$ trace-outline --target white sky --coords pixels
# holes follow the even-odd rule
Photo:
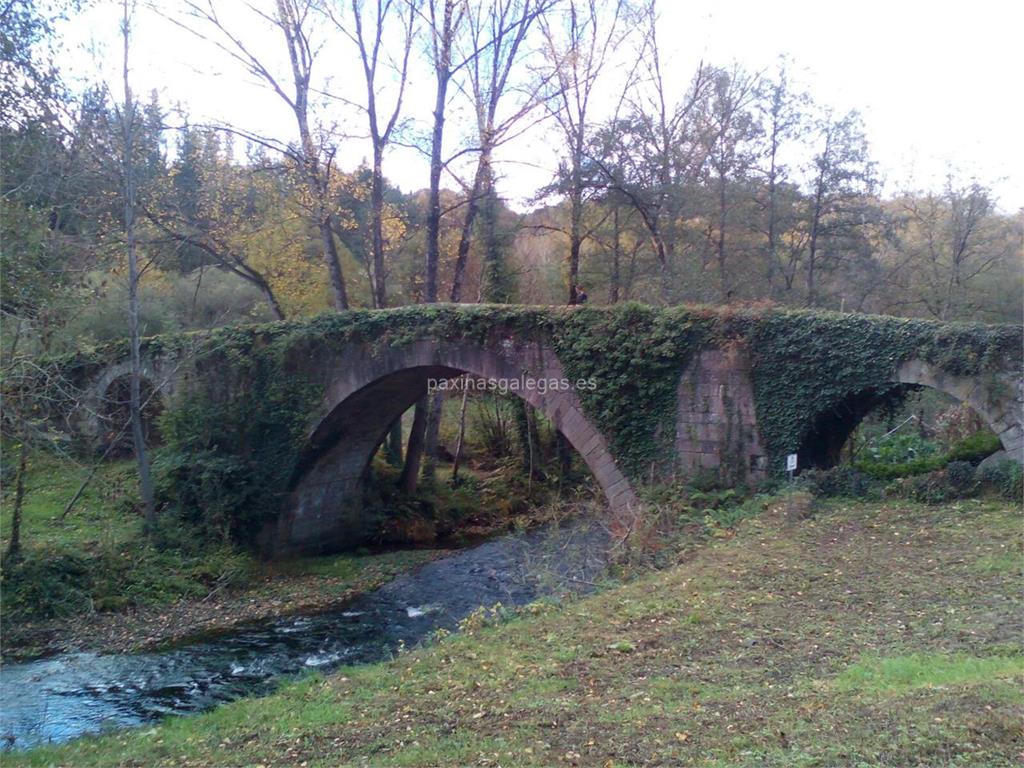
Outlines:
[[[1020,142],[1024,113],[1020,82],[1024,67],[1024,3],[1007,0],[975,0],[968,4],[934,0],[861,0],[855,3],[820,0],[661,0],[660,40],[669,80],[683,87],[701,60],[725,67],[735,61],[750,71],[773,68],[780,53],[791,58],[798,78],[817,101],[841,111],[860,109],[875,158],[891,192],[904,186],[939,187],[950,164],[965,178],[976,177],[993,188],[1005,212],[1024,207],[1024,154]],[[181,102],[195,122],[216,121],[287,138],[295,131],[286,108],[250,81],[240,68],[206,44],[140,6],[134,37],[132,85],[140,95],[156,88],[166,108]],[[67,31],[67,67],[88,78],[99,68],[107,82],[117,82],[119,3],[101,0],[99,5],[72,21]],[[533,131],[499,153],[502,194],[522,207],[538,187],[548,182],[558,159],[558,143],[550,128]],[[323,54],[329,88],[358,97],[362,73],[351,49],[336,43]],[[427,164],[415,150],[397,149],[386,159],[385,174],[407,192],[427,186]],[[424,70],[415,70],[404,113],[426,122],[432,108],[433,86]],[[283,55],[279,39],[251,22],[242,22],[239,33],[273,56]],[[367,146],[357,138],[342,142],[341,165],[351,168],[367,155]],[[243,19],[241,0],[216,0],[217,10],[227,19]],[[467,115],[456,110],[448,119],[449,137],[454,148]],[[337,114],[341,131],[356,134],[362,129],[358,118]],[[167,14],[181,8],[175,0],[153,0]],[[92,56],[80,52],[85,45],[94,47]]]

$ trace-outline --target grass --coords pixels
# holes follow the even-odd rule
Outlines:
[[[61,547],[77,550],[103,548],[113,549],[136,541],[142,533],[142,519],[136,509],[138,498],[135,468],[132,460],[108,462],[101,465],[74,508],[64,520],[60,519],[61,513],[89,473],[89,468],[43,453],[31,455],[27,473],[21,534],[22,545],[29,551]],[[7,545],[10,509],[13,502],[14,490],[13,481],[4,484],[0,536],[4,549]]]
[[[1019,569],[978,568],[978,562],[1020,547],[1022,514],[1010,504],[972,500],[942,507],[895,504],[833,503],[810,519],[794,521],[775,511],[741,523],[736,535],[715,539],[674,567],[559,607],[540,605],[507,621],[477,623],[458,634],[386,662],[303,680],[265,698],[239,701],[203,715],[169,720],[158,726],[84,739],[65,746],[6,756],[7,765],[140,766],[735,766],[1018,766],[1024,754],[1024,710]]]
[[[941,687],[975,685],[1024,675],[1024,655],[996,656],[985,658],[961,654],[955,655],[931,654],[911,654],[913,655],[886,658],[876,657],[863,659],[842,671],[835,681],[835,690],[893,694],[904,693],[918,687]]]

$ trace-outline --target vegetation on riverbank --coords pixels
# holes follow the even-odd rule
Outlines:
[[[101,463],[72,510],[64,517],[63,510],[91,470],[70,459],[40,452],[32,455],[27,472],[19,556],[4,560],[0,583],[3,593],[3,658],[26,658],[68,650],[130,651],[176,642],[183,638],[283,614],[315,612],[331,608],[455,547],[515,525],[526,526],[551,491],[551,486],[518,477],[518,467],[496,465],[487,472],[464,466],[460,485],[453,488],[442,481],[425,486],[416,497],[401,495],[395,487],[395,471],[378,461],[370,501],[391,512],[381,520],[376,549],[276,563],[263,563],[250,551],[207,535],[209,529],[170,518],[152,543],[143,537],[135,465],[130,460]],[[7,551],[9,511],[13,489],[5,482],[0,549]]]
[[[678,565],[562,607],[540,603],[503,622],[481,615],[466,623],[463,632],[387,662],[299,682],[270,697],[241,701],[202,716],[174,719],[163,725],[83,740],[67,746],[8,756],[11,765],[288,765],[325,766],[604,765],[804,766],[1017,765],[1023,749],[1024,667],[1018,597],[1024,584],[1021,516],[1015,505],[989,500],[967,500],[932,507],[905,502],[827,502],[817,510],[780,504],[740,524],[737,533],[714,537]]]

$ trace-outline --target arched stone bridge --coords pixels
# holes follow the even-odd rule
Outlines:
[[[279,490],[279,514],[263,530],[264,544],[276,553],[324,551],[356,543],[361,486],[372,457],[392,423],[426,392],[428,381],[468,375],[495,380],[569,382],[570,386],[520,386],[513,392],[548,417],[580,454],[614,511],[636,505],[638,484],[659,478],[715,473],[728,482],[751,484],[777,468],[785,452],[797,451],[803,466],[828,466],[861,418],[887,396],[903,388],[932,387],[970,405],[1019,462],[1024,451],[1024,385],[1020,370],[1021,330],[1015,327],[943,324],[875,317],[774,311],[728,314],[705,309],[627,307],[606,309],[523,308],[437,305],[427,308],[356,312],[310,320],[148,340],[143,373],[168,408],[176,408],[199,399],[241,403],[264,396],[261,387],[299,381],[311,404],[297,446],[281,448],[281,459],[290,469],[286,486]],[[95,436],[106,391],[129,371],[120,351],[113,350],[82,366],[90,391],[79,418],[82,431]],[[843,349],[866,354],[866,364],[849,364]],[[252,361],[261,359],[263,375],[269,382],[254,379]],[[806,378],[820,369],[826,378],[817,386]],[[775,401],[792,403],[787,409],[775,409]]]

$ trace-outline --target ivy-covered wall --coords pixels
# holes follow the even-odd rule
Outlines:
[[[797,311],[771,311],[751,317],[744,328],[753,361],[752,374],[760,435],[777,469],[783,455],[797,451],[818,421],[850,398],[868,392],[881,401],[894,389],[894,373],[902,362],[918,358],[956,376],[983,377],[989,374],[1021,375],[1022,328],[1016,326],[928,322],[881,316]],[[1006,392],[1004,396],[1013,398],[1016,393]]]

